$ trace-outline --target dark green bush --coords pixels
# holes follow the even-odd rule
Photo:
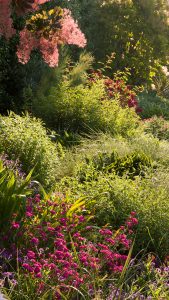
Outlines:
[[[132,153],[127,155],[123,157],[119,157],[117,152],[113,151],[109,157],[105,154],[100,154],[98,158],[94,158],[94,165],[96,169],[103,169],[101,170],[110,172],[114,171],[117,175],[122,176],[125,174],[127,174],[133,178],[135,176],[140,175],[143,170],[144,167],[150,167],[152,164],[152,160],[143,153]]]
[[[99,153],[98,155],[91,158],[85,158],[85,162],[82,166],[78,172],[78,174],[80,182],[83,182],[85,180],[94,180],[93,175],[97,173],[95,172],[101,171],[105,173],[113,173],[118,175],[119,176],[127,175],[129,178],[134,179],[135,176],[145,176],[145,172],[149,167],[153,167],[153,162],[148,156],[143,153],[134,152],[126,155],[122,157],[121,158],[115,150],[111,154],[103,152],[104,153]],[[96,176],[95,180],[98,177]],[[89,174],[91,175],[93,176],[89,176]]]

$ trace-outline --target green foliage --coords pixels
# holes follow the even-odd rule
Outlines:
[[[93,60],[94,60],[93,56],[89,53],[82,52],[84,53],[81,53],[77,62],[72,64],[71,65],[71,61],[70,61],[68,66],[67,66],[64,78],[68,80],[70,85],[71,86],[75,86],[81,84],[86,83],[86,82],[88,78],[87,72],[92,66]]]
[[[130,211],[136,211],[139,219],[139,223],[135,245],[135,249],[136,253],[144,249],[147,251],[153,251],[163,258],[168,253],[169,241],[167,234],[169,227],[168,221],[169,215],[168,213],[169,209],[168,189],[163,185],[161,185],[161,181],[153,175],[148,178],[142,179],[138,177],[133,180],[124,177],[120,178],[119,176],[112,174],[108,174],[97,172],[94,180],[86,181],[82,183],[77,179],[71,178],[63,179],[59,187],[57,186],[60,190],[72,193],[78,197],[82,195],[86,195],[86,197],[93,198],[96,200],[95,211],[97,225],[102,225],[106,223],[112,224],[113,226],[117,226],[121,223],[123,223],[126,216]]]
[[[16,112],[19,112],[26,107],[25,102],[29,99],[25,97],[25,90],[29,89],[34,92],[38,84],[43,73],[47,71],[48,67],[47,68],[40,58],[40,54],[39,56],[38,53],[33,53],[31,61],[27,65],[23,65],[19,63],[16,54],[16,49],[18,40],[16,37],[12,38],[9,42],[5,41],[1,36],[0,41],[0,113],[7,113],[7,111],[12,110]],[[30,109],[30,98],[28,102]]]
[[[93,53],[97,61],[105,61],[107,55],[115,52],[116,56],[113,65],[112,64],[113,70],[122,70],[126,67],[130,68],[132,75],[131,79],[132,83],[140,85],[146,83],[150,83],[154,74],[158,72],[159,65],[165,65],[168,57],[168,37],[169,27],[167,21],[168,2],[165,0],[135,1],[125,0],[121,1],[117,0],[110,1],[96,0],[92,1],[88,0],[81,0],[78,9],[79,15],[79,23],[88,40],[87,50]],[[72,2],[79,3],[79,1],[77,0]],[[74,11],[77,12],[77,6]]]
[[[23,210],[25,206],[25,202],[26,196],[30,194],[31,192],[29,188],[30,181],[32,173],[32,171],[29,173],[27,177],[23,180],[19,184],[16,176],[12,171],[3,166],[3,163],[1,159],[0,161],[0,217],[1,215],[0,222],[0,226],[1,230],[7,230],[7,226],[6,226],[8,221],[11,220],[12,214],[17,213],[18,215],[22,214]]]
[[[84,196],[96,199],[96,214],[97,224],[109,223],[117,226],[124,221],[126,216],[129,211],[137,211],[139,219],[139,224],[137,236],[134,248],[136,253],[143,249],[146,251],[155,251],[161,257],[165,256],[168,252],[169,242],[167,235],[169,228],[168,218],[169,204],[169,173],[168,169],[169,157],[169,144],[165,141],[160,141],[152,136],[143,134],[126,140],[121,138],[115,139],[108,135],[101,135],[84,141],[76,149],[74,156],[74,162],[70,163],[75,167],[72,172],[69,161],[69,172],[66,177],[62,179],[60,183],[56,185],[56,190],[64,191],[77,197]],[[107,167],[112,164],[115,169],[110,172],[107,171]]]
[[[91,86],[85,85],[70,86],[70,82],[65,80],[58,87],[57,85],[50,88],[47,96],[43,94],[40,89],[37,96],[33,101],[33,111],[35,115],[43,119],[47,125],[49,127],[57,131],[68,131],[79,132],[102,131],[108,131],[115,135],[117,134],[128,135],[133,134],[133,132],[139,125],[139,119],[134,110],[128,108],[122,109],[117,101],[110,101],[106,99],[104,87],[102,80],[98,80]]]
[[[154,92],[144,92],[139,95],[138,96],[139,104],[143,110],[140,115],[143,118],[150,118],[153,116],[161,117],[159,116],[161,116],[165,118],[165,119],[169,119],[169,100],[160,96],[159,96]]]
[[[19,159],[23,166],[23,170],[27,173],[35,166],[34,175],[37,180],[45,186],[50,186],[55,183],[57,171],[59,166],[59,155],[62,156],[63,152],[62,146],[61,149],[57,144],[53,143],[47,135],[46,129],[42,125],[41,121],[34,118],[32,118],[28,115],[22,116],[22,117],[12,113],[6,117],[0,117],[0,150],[5,152],[9,157],[15,159]]]
[[[8,44],[1,36],[0,41],[0,112],[3,113],[7,111],[9,109],[16,109],[23,104],[21,99],[22,95],[22,89],[24,86],[24,78],[23,80],[24,74],[23,69],[18,62],[15,54],[16,48],[16,42],[13,38]]]
[[[149,133],[151,133],[156,137],[160,139],[169,140],[169,121],[166,121],[164,118],[160,117],[156,117],[156,116],[144,121],[144,125],[145,131]]]
[[[86,157],[85,162],[80,169],[78,173],[79,178],[80,182],[82,182],[86,180],[90,180],[89,173],[89,169],[93,170],[93,174],[96,171],[101,171],[105,173],[114,173],[118,175],[118,176],[122,176],[126,174],[129,178],[133,179],[136,176],[141,175],[139,176],[144,176],[145,174],[145,170],[150,167],[154,165],[153,164],[150,158],[148,157],[143,153],[134,152],[126,155],[122,157],[121,158],[115,150],[111,154],[104,152],[92,157],[92,159],[88,159],[86,155]]]

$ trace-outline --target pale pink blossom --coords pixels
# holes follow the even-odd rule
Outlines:
[[[51,67],[59,66],[58,65],[59,57],[59,53],[57,45],[57,43],[46,39],[42,37],[39,41],[39,50],[41,51],[42,55],[43,58],[46,63]]]
[[[60,39],[66,44],[73,44],[83,48],[86,44],[86,40],[84,35],[79,28],[77,22],[72,18],[70,10],[66,9],[64,9],[63,13],[63,17],[60,22],[61,26],[60,35]]]
[[[11,0],[0,0],[0,35],[2,35],[7,39],[11,38],[15,33],[15,29],[13,27],[13,22],[11,16],[11,7],[10,9],[11,4]]]
[[[22,62],[20,63],[25,64],[29,61],[30,57],[30,55],[33,49],[37,48],[38,44],[38,43],[35,37],[25,28],[20,32],[20,43],[17,50],[17,54],[16,52],[19,62]]]

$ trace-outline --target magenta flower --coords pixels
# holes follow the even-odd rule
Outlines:
[[[34,236],[31,240],[31,243],[35,244],[33,245],[38,245],[39,243],[39,239],[35,237]]]
[[[34,252],[30,250],[27,252],[27,257],[30,259],[34,259],[36,257],[35,252]]]
[[[12,222],[12,227],[13,229],[17,229],[20,228],[20,224],[17,222]]]

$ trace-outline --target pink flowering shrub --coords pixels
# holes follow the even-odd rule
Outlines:
[[[25,278],[31,278],[33,279],[37,295],[41,295],[48,291],[49,287],[52,287],[51,292],[55,299],[61,299],[61,294],[71,298],[82,288],[87,293],[94,291],[94,285],[96,285],[95,278],[101,276],[117,276],[122,270],[127,258],[128,252],[132,244],[133,226],[137,225],[138,221],[135,216],[135,212],[132,212],[125,224],[117,231],[113,231],[109,225],[99,228],[89,221],[90,216],[86,212],[84,201],[75,203],[73,206],[61,195],[56,195],[53,200],[41,200],[39,194],[34,197],[27,199],[25,214],[21,221],[15,213],[10,225],[10,230],[13,242],[9,244],[9,237],[1,236],[1,249],[2,247],[2,242],[8,244],[8,257],[9,255],[9,249],[12,257],[11,264],[15,265],[18,258],[20,269],[20,273],[24,274]],[[1,254],[5,251],[5,247]]]
[[[11,38],[16,32],[16,31],[13,27],[13,21],[11,16],[13,11],[13,10],[19,15],[24,13],[24,14],[31,11],[35,11],[39,9],[39,5],[40,5],[48,1],[49,0],[0,0],[0,35],[2,35],[7,39]]]
[[[39,49],[41,53],[44,60],[49,66],[54,67],[58,65],[59,55],[58,47],[63,44],[73,44],[83,48],[86,44],[86,40],[83,33],[79,29],[77,24],[72,17],[70,11],[66,9],[55,9],[57,10],[52,10],[48,13],[44,12],[42,14],[38,14],[34,16],[28,21],[26,26],[20,33],[20,43],[18,47],[17,54],[19,61],[24,64],[27,63],[30,58],[31,51],[34,49]],[[44,25],[42,21],[40,21],[47,17],[47,24]],[[42,22],[42,26],[39,26],[39,22]]]
[[[17,55],[19,62],[25,64],[29,61],[32,50],[37,49],[40,51],[44,60],[49,66],[54,67],[58,65],[59,55],[59,46],[63,44],[71,44],[76,45],[83,48],[86,44],[86,40],[84,35],[79,28],[78,25],[72,16],[70,10],[57,7],[48,11],[41,11],[37,13],[35,12],[39,9],[39,5],[41,5],[49,0],[27,0],[24,4],[24,1],[13,0],[0,0],[0,7],[3,7],[0,11],[0,35],[3,35],[7,40],[13,36],[16,32],[13,26],[13,22],[11,16],[13,10],[18,14],[30,12],[35,13],[30,17],[26,21],[25,27],[20,32],[20,41],[17,50]]]

